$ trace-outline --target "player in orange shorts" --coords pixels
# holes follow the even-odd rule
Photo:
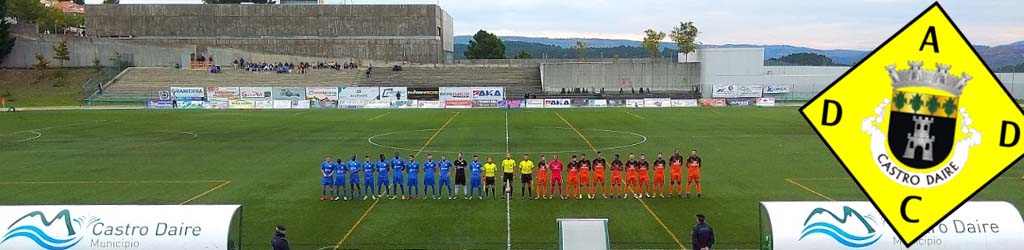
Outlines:
[[[535,200],[540,199],[545,196],[547,192],[549,187],[548,176],[548,170],[545,156],[541,155],[538,163],[537,164],[537,173],[535,187],[538,191],[536,195]]]
[[[679,149],[675,149],[673,155],[669,159],[671,166],[671,171],[669,191],[669,196],[673,195],[673,190],[675,190],[678,197],[682,198],[683,191],[682,186],[682,170],[683,158],[680,154]]]
[[[639,175],[638,182],[640,196],[641,198],[645,196],[649,199],[651,197],[650,192],[650,187],[648,183],[649,181],[649,163],[646,159],[645,154],[641,153],[640,158],[638,162]]]
[[[581,154],[578,164],[580,170],[578,174],[580,183],[579,188],[580,192],[579,196],[582,198],[582,192],[588,192],[588,199],[594,199],[593,193],[589,191],[591,186],[590,180],[591,166],[591,161],[586,159],[586,154]]]
[[[607,198],[608,190],[605,181],[605,176],[606,162],[603,158],[601,152],[599,151],[596,158],[592,162],[594,169],[594,178],[593,182],[591,186],[590,194],[596,194],[597,185],[601,185],[601,193],[603,198]]]
[[[635,158],[635,155],[631,152],[628,159],[626,163],[626,186],[630,191],[633,195],[634,198],[639,198],[638,193],[639,195],[638,185],[637,172],[638,162]],[[626,196],[622,197],[625,198]]]
[[[702,197],[702,191],[700,181],[700,170],[702,162],[701,158],[697,154],[697,150],[692,148],[690,157],[687,160],[688,174],[686,188],[686,197],[689,197],[690,190],[692,182],[696,184],[697,194],[698,198]]]
[[[580,195],[579,191],[579,180],[578,175],[579,169],[578,160],[576,155],[572,155],[570,162],[568,164],[568,188],[567,192],[570,197],[577,197],[577,195]]]
[[[663,159],[663,154],[659,152],[657,158],[654,162],[654,168],[655,172],[654,175],[654,182],[652,186],[655,190],[654,193],[658,195],[660,198],[664,198],[664,186],[665,180],[664,173],[666,162],[664,158]]]
[[[612,180],[611,185],[612,197],[615,197],[620,194],[624,196],[625,194],[625,189],[623,186],[622,172],[623,168],[623,163],[620,159],[620,155],[616,154],[613,159],[611,167],[612,173]],[[615,188],[618,187],[618,190]]]

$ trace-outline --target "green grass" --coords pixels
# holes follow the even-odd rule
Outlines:
[[[65,72],[65,77],[62,81],[54,78],[57,68],[44,71],[29,69],[0,69],[0,96],[6,96],[9,104],[17,107],[38,106],[73,106],[82,105],[82,86],[85,81],[96,74],[95,69],[87,68],[67,68]]]
[[[244,208],[243,247],[264,250],[276,224],[288,224],[290,241],[295,249],[316,249],[335,245],[373,204],[373,208],[343,243],[342,248],[454,248],[497,249],[506,246],[505,203],[499,200],[383,201],[319,202],[319,162],[326,153],[335,156],[390,154],[395,150],[370,144],[366,138],[390,132],[398,133],[374,137],[374,144],[403,148],[402,155],[414,154],[423,146],[424,153],[450,151],[478,152],[498,159],[505,150],[505,110],[461,110],[442,131],[436,132],[457,112],[452,110],[156,111],[57,111],[0,113],[0,173],[0,204],[177,204],[219,185],[219,180],[232,182],[195,200],[190,204],[242,204]],[[786,177],[836,200],[866,200],[858,189],[794,108],[702,108],[694,109],[628,109],[598,109],[556,110],[605,155],[643,152],[651,156],[677,148],[697,148],[704,160],[705,199],[644,199],[646,204],[687,248],[694,214],[705,213],[715,228],[720,248],[758,248],[758,201],[783,200],[821,201],[825,199],[786,181]],[[609,218],[612,248],[677,248],[676,243],[640,202],[634,199],[513,201],[511,205],[512,248],[557,248],[557,218]],[[552,110],[512,110],[508,111],[509,147],[513,153],[565,151],[592,153],[590,146]],[[1024,188],[1024,170],[1017,165],[979,195],[976,200],[1007,200],[1019,205],[1024,199],[1018,191]],[[116,181],[184,181],[164,183],[107,184]]]

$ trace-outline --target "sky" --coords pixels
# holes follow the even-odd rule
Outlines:
[[[681,22],[692,20],[701,31],[697,41],[707,44],[784,44],[824,49],[873,49],[934,2],[915,0],[698,0],[637,0],[627,1],[589,0],[326,0],[330,4],[352,3],[359,4],[439,4],[454,18],[455,35],[470,35],[481,29],[503,36],[519,36],[565,38],[596,38],[641,40],[645,29],[653,29],[667,33]],[[972,43],[984,45],[1000,45],[1024,40],[1024,0],[957,0],[959,1],[939,1]],[[162,3],[201,3],[201,0],[121,0],[121,4]],[[102,0],[85,0],[89,4],[102,2]]]

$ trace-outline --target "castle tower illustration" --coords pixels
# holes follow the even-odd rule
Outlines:
[[[929,161],[933,161],[932,144],[935,140],[935,136],[930,134],[930,127],[934,121],[934,118],[921,116],[914,116],[912,119],[915,124],[914,132],[907,134],[908,143],[906,145],[906,149],[902,157],[908,159],[915,159],[915,153],[918,148],[922,149],[922,153],[921,160]]]

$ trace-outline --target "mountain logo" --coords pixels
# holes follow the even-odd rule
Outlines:
[[[94,217],[88,219],[84,216],[76,219],[71,219],[71,215],[69,210],[63,209],[50,219],[47,218],[46,214],[40,211],[33,211],[23,216],[16,220],[7,227],[7,231],[0,241],[0,246],[13,240],[23,238],[30,240],[43,249],[54,250],[62,250],[72,248],[82,240],[85,234],[77,231],[88,227],[100,221],[99,219]]]
[[[803,229],[799,240],[816,235],[822,235],[827,236],[846,247],[853,248],[864,248],[873,245],[882,237],[879,231],[877,231],[878,221],[872,216],[863,216],[855,210],[847,206],[843,206],[842,217],[838,216],[834,213],[824,208],[816,208],[811,211],[805,220]],[[818,216],[826,214],[830,216]]]

